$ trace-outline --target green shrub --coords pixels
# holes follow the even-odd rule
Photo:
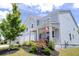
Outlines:
[[[10,45],[9,48],[12,49],[19,49],[19,45],[18,44],[16,45]]]
[[[4,44],[7,44],[6,40],[5,42],[4,40]]]
[[[6,44],[7,44],[7,40],[4,40],[3,43]]]
[[[23,42],[22,46],[36,46],[36,44],[32,41],[27,41]]]
[[[28,45],[35,46],[37,44],[33,41],[26,41],[21,45]]]
[[[26,40],[25,43],[24,41],[22,45],[25,46],[26,46]]]
[[[26,45],[29,45],[29,41],[26,41]]]
[[[9,48],[7,47],[5,48],[0,48],[0,51],[7,50]]]
[[[48,42],[48,48],[51,48],[49,49],[54,50],[55,46],[55,42],[52,40]]]
[[[2,41],[0,43],[2,45],[5,43]]]
[[[31,48],[29,50],[30,53],[36,53],[37,51],[36,50],[36,46],[31,46]]]
[[[33,41],[29,41],[29,45],[34,46],[36,46],[36,43]]]
[[[26,41],[22,44],[25,45],[30,45],[30,41]]]
[[[50,51],[52,51],[47,47],[48,48],[44,48],[43,53],[46,55],[50,55]]]
[[[1,43],[1,45],[5,43],[1,42],[0,45]]]

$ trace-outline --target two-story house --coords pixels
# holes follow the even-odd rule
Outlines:
[[[50,13],[46,16],[42,17],[38,16],[32,16],[32,15],[27,18],[27,25],[28,29],[27,32],[28,36],[27,34],[26,37],[27,39],[25,40],[36,40],[34,41],[39,40],[49,40],[47,41],[51,40],[55,40],[57,46],[64,47],[65,47],[65,43],[67,46],[67,44],[71,44],[71,45],[75,44],[79,44],[79,38],[78,27],[76,22],[71,12],[72,11],[66,10],[62,10],[64,11],[55,11],[51,13]]]

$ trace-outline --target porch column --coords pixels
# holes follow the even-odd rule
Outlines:
[[[52,26],[49,26],[49,40],[50,40],[54,39],[52,37]]]
[[[31,39],[31,30],[29,33],[29,43]]]
[[[37,42],[39,39],[39,32],[37,27]]]

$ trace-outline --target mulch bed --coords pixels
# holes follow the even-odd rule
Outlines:
[[[51,50],[51,55],[49,56],[58,56],[59,54],[59,52],[55,50]],[[39,51],[35,54],[38,56],[47,56],[41,51],[44,49],[40,49],[40,51],[38,50]],[[29,52],[30,46],[23,46],[23,49],[27,52]]]
[[[7,54],[11,54],[16,52],[20,49],[9,49],[11,50],[7,49],[6,50],[0,51],[0,55],[1,55],[5,54],[3,55]]]

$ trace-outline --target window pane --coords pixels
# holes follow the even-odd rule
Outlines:
[[[32,23],[32,27],[33,29],[33,25]]]
[[[37,27],[39,24],[39,20],[37,20]]]
[[[71,32],[69,35],[70,40],[72,40],[71,36]]]
[[[54,37],[54,31],[52,31],[52,37]]]

